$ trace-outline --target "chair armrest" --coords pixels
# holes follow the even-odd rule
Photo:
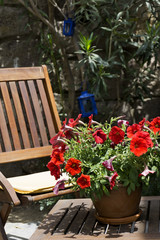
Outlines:
[[[4,175],[0,172],[0,186],[2,186],[1,195],[0,193],[1,197],[1,201],[4,202],[11,202],[15,205],[19,205],[21,204],[19,199],[18,199],[17,195],[15,191],[9,182]]]

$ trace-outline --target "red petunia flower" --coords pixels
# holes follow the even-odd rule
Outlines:
[[[77,184],[81,187],[79,188],[83,189],[91,186],[90,177],[91,176],[82,174],[77,180]]]
[[[65,143],[63,139],[61,139],[65,137],[65,136],[63,132],[59,131],[57,135],[56,133],[56,137],[55,135],[54,137],[50,139],[50,143],[51,143],[54,150],[54,148],[58,148],[66,145],[65,144]]]
[[[83,114],[79,114],[77,118],[75,120],[72,118],[70,118],[68,122],[68,126],[72,127],[73,128],[78,124],[80,119],[82,115]]]
[[[140,156],[147,152],[148,148],[147,143],[145,139],[141,138],[135,136],[135,137],[132,138],[130,145],[130,151],[134,153],[135,155],[139,157]]]
[[[63,124],[61,128],[62,132],[64,130],[67,123],[67,118],[65,118],[65,121],[64,119]]]
[[[47,166],[50,171],[52,176],[53,175],[54,176],[56,180],[60,178],[60,166],[59,165],[55,165],[51,160],[47,165]]]
[[[55,165],[59,165],[63,164],[64,160],[64,154],[59,152],[57,152],[55,151],[51,159],[51,160]]]
[[[65,167],[66,171],[68,172],[73,176],[81,172],[81,161],[77,159],[73,158],[70,158],[67,162],[66,166]]]
[[[60,153],[64,153],[66,149],[66,145],[62,145],[64,146],[60,146],[58,147],[53,149],[51,156],[51,158],[55,156],[55,155]]]
[[[135,136],[136,137],[144,139],[146,141],[148,149],[150,146],[152,148],[153,147],[153,143],[150,137],[150,134],[147,132],[144,131],[140,131],[136,133]]]
[[[138,124],[134,124],[130,126],[127,128],[127,136],[128,138],[132,138],[136,132],[141,131],[141,126]]]
[[[74,128],[79,122],[80,124],[80,119],[82,114],[79,114],[76,120],[72,119],[74,118],[69,119],[68,124],[67,123],[67,119],[65,119],[65,122],[64,120],[63,125],[61,129],[63,132],[65,138],[70,140],[71,139],[73,138],[78,141],[78,136],[79,134],[74,132]]]
[[[116,178],[118,177],[117,171],[116,173],[115,171],[113,175],[109,177],[107,176],[108,179],[110,183],[110,190],[112,190],[115,185]]]
[[[144,117],[143,120],[138,123],[140,124],[138,124],[141,128],[142,130],[146,121],[146,119]]]
[[[88,117],[89,119],[88,128],[90,128],[92,123],[93,118],[93,114],[92,114]]]
[[[155,118],[151,121],[149,126],[152,131],[153,129],[154,134],[156,134],[159,130],[160,132],[160,117],[157,117]]]
[[[109,139],[110,139],[116,144],[117,144],[123,141],[125,133],[122,129],[116,126],[113,126],[111,129],[110,133],[109,134]]]
[[[107,137],[107,135],[101,130],[103,129],[100,129],[98,130],[92,134],[94,138],[96,143],[98,144],[102,144],[106,141]]]

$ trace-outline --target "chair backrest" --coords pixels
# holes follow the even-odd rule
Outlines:
[[[53,137],[60,129],[61,125],[54,98],[46,65],[41,67],[9,68],[4,68],[0,69],[0,163],[4,163],[49,156],[51,153],[51,146],[49,143],[49,139]]]

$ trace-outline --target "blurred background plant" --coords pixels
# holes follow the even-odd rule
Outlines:
[[[159,40],[160,26],[159,22],[160,18],[160,2],[157,0],[126,0],[119,1],[113,0],[76,0],[68,1],[48,0],[46,3],[46,8],[42,9],[38,0],[18,0],[30,13],[42,23],[42,28],[39,41],[39,47],[41,54],[41,59],[40,63],[44,63],[48,65],[52,78],[56,80],[53,83],[54,87],[61,96],[62,114],[63,117],[66,113],[68,117],[74,116],[75,110],[75,103],[77,94],[88,87],[90,91],[94,93],[97,98],[104,98],[110,94],[109,89],[110,84],[113,83],[116,89],[117,95],[117,104],[116,108],[112,110],[111,114],[116,111],[119,106],[121,101],[126,101],[134,110],[136,101],[143,102],[144,98],[152,96],[149,83],[156,78],[155,73],[156,68],[159,63],[159,53],[160,47]],[[76,24],[73,36],[68,38],[62,35],[62,25],[55,20],[55,12],[58,12],[60,21],[72,17]],[[78,92],[76,88],[76,76],[73,71],[78,67],[79,72],[78,76],[80,81]],[[68,104],[66,107],[64,96],[64,91],[68,92]],[[72,57],[68,52],[68,45],[72,46]],[[71,59],[79,63],[73,66]],[[64,79],[67,83],[67,87],[64,89]]]

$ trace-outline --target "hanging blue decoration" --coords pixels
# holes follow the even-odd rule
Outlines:
[[[82,117],[87,117],[91,115],[91,114],[95,115],[99,112],[97,112],[96,103],[94,97],[94,95],[87,92],[88,91],[83,91],[80,96],[79,98],[78,96],[78,103],[80,111],[82,115]]]
[[[73,18],[69,18],[66,20],[64,20],[63,30],[63,34],[66,36],[73,36],[75,23],[74,22],[72,19]]]

